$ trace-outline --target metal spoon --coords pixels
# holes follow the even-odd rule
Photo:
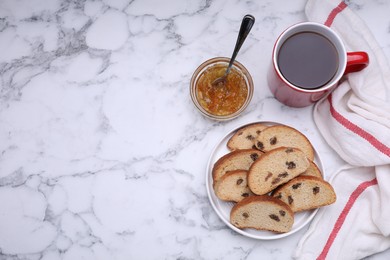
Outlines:
[[[218,78],[212,82],[212,85],[217,85],[225,82],[228,75],[238,53],[242,45],[250,31],[255,21],[255,19],[252,15],[246,14],[243,18],[240,29],[237,39],[235,47],[231,58],[228,66],[223,76]]]

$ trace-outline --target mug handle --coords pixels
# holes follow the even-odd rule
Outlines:
[[[369,65],[369,57],[367,53],[365,52],[348,52],[347,55],[347,63],[344,75],[352,72],[356,72],[360,71]]]

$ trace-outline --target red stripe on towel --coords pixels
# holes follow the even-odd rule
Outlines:
[[[332,102],[332,95],[330,94],[328,98],[330,105],[330,110],[333,117],[341,124],[346,128],[358,135],[370,143],[374,147],[379,151],[386,155],[390,157],[390,147],[386,146],[385,144],[381,142],[372,135],[350,121],[343,116],[334,109]],[[324,24],[330,27],[336,16],[346,8],[347,4],[343,1],[338,4],[339,5],[332,10]]]
[[[317,260],[320,260],[325,259],[329,251],[329,250],[333,243],[347,216],[357,199],[362,193],[364,191],[369,187],[377,184],[377,180],[375,177],[374,179],[370,181],[366,181],[362,183],[354,190],[350,196],[348,201],[345,206],[338,218],[336,222],[324,248],[320,255],[318,256]]]
[[[361,194],[369,187],[378,184],[376,177],[373,180],[364,182],[359,185],[352,193],[349,198],[345,206],[339,216],[334,226],[322,251],[317,259],[320,260],[325,259],[344,222],[350,211],[352,207]],[[361,128],[351,122],[335,110],[333,106],[332,99],[332,93],[328,97],[330,108],[331,115],[342,125],[354,133],[360,136],[366,140],[371,144],[377,149],[386,155],[390,156],[390,148],[386,146],[380,142],[373,136]],[[346,3],[342,1],[337,7],[332,10],[324,24],[327,26],[331,26],[336,16],[341,12],[347,7]]]
[[[335,110],[332,103],[332,94],[328,95],[328,99],[330,106],[330,111],[332,116],[342,125],[354,133],[358,135],[367,141],[374,147],[379,151],[386,155],[390,157],[390,147],[386,146],[385,144],[381,142],[372,135],[350,121]]]
[[[330,27],[334,20],[337,15],[338,14],[344,10],[347,6],[347,5],[343,0],[339,5],[332,10],[324,24],[329,27]]]

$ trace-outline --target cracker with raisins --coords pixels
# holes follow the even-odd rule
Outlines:
[[[322,179],[317,177],[311,176],[298,176],[285,184],[279,187],[274,191],[272,196],[284,202],[290,206],[293,212],[296,212],[313,209],[325,206],[332,204],[336,201],[336,196],[335,192],[333,188],[329,183]]]
[[[294,222],[294,214],[288,205],[278,199],[265,195],[259,196],[251,196],[240,201],[232,209],[230,215],[230,222],[235,226],[239,228],[253,228],[259,230],[266,230],[280,233],[284,233],[290,231]]]
[[[223,175],[230,171],[237,170],[248,170],[253,163],[260,157],[262,156],[263,152],[255,149],[248,149],[244,150],[239,150],[228,153],[220,158],[214,165],[212,171],[212,175],[214,183],[220,179]]]
[[[265,152],[281,147],[292,147],[297,148],[303,151],[308,159],[313,161],[314,157],[314,149],[312,145],[306,136],[299,131],[291,127],[284,125],[273,125],[275,126],[270,126],[261,131],[254,142],[256,148],[260,150]]]
[[[247,126],[240,129],[229,139],[227,143],[227,147],[230,151],[246,149],[256,149],[255,142],[258,136],[262,131],[268,127],[267,125],[259,123],[255,123]]]
[[[248,185],[252,192],[258,195],[263,195],[270,192],[280,185],[289,181],[304,172],[309,168],[310,162],[303,152],[300,149],[288,147],[279,147],[265,153],[255,162],[251,166],[248,173]]]
[[[243,170],[234,170],[236,171],[231,171],[222,176],[219,180],[215,183],[214,188],[215,193],[218,198],[224,201],[238,202],[242,200],[247,197],[254,195],[248,186],[247,181],[247,171]]]

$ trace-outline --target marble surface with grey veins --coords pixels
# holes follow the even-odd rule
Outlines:
[[[266,74],[274,41],[283,29],[294,23],[305,20],[305,0],[281,1],[168,0],[84,0],[80,1],[2,0],[0,6],[0,259],[211,259],[289,259],[306,228],[288,237],[276,240],[255,240],[234,232],[221,221],[211,206],[205,188],[206,165],[213,148],[227,132],[241,125],[256,121],[275,121],[291,125],[307,135],[321,156],[327,175],[343,163],[321,137],[313,121],[311,107],[296,109],[283,106],[273,98],[267,86]],[[217,122],[205,118],[194,108],[189,95],[189,82],[193,72],[199,64],[212,57],[231,55],[242,17],[248,13],[254,14],[256,22],[237,59],[251,72],[255,86],[253,99],[243,115],[231,121]],[[390,1],[350,0],[349,7],[365,21],[390,61]],[[386,251],[369,259],[389,259],[390,252]]]

